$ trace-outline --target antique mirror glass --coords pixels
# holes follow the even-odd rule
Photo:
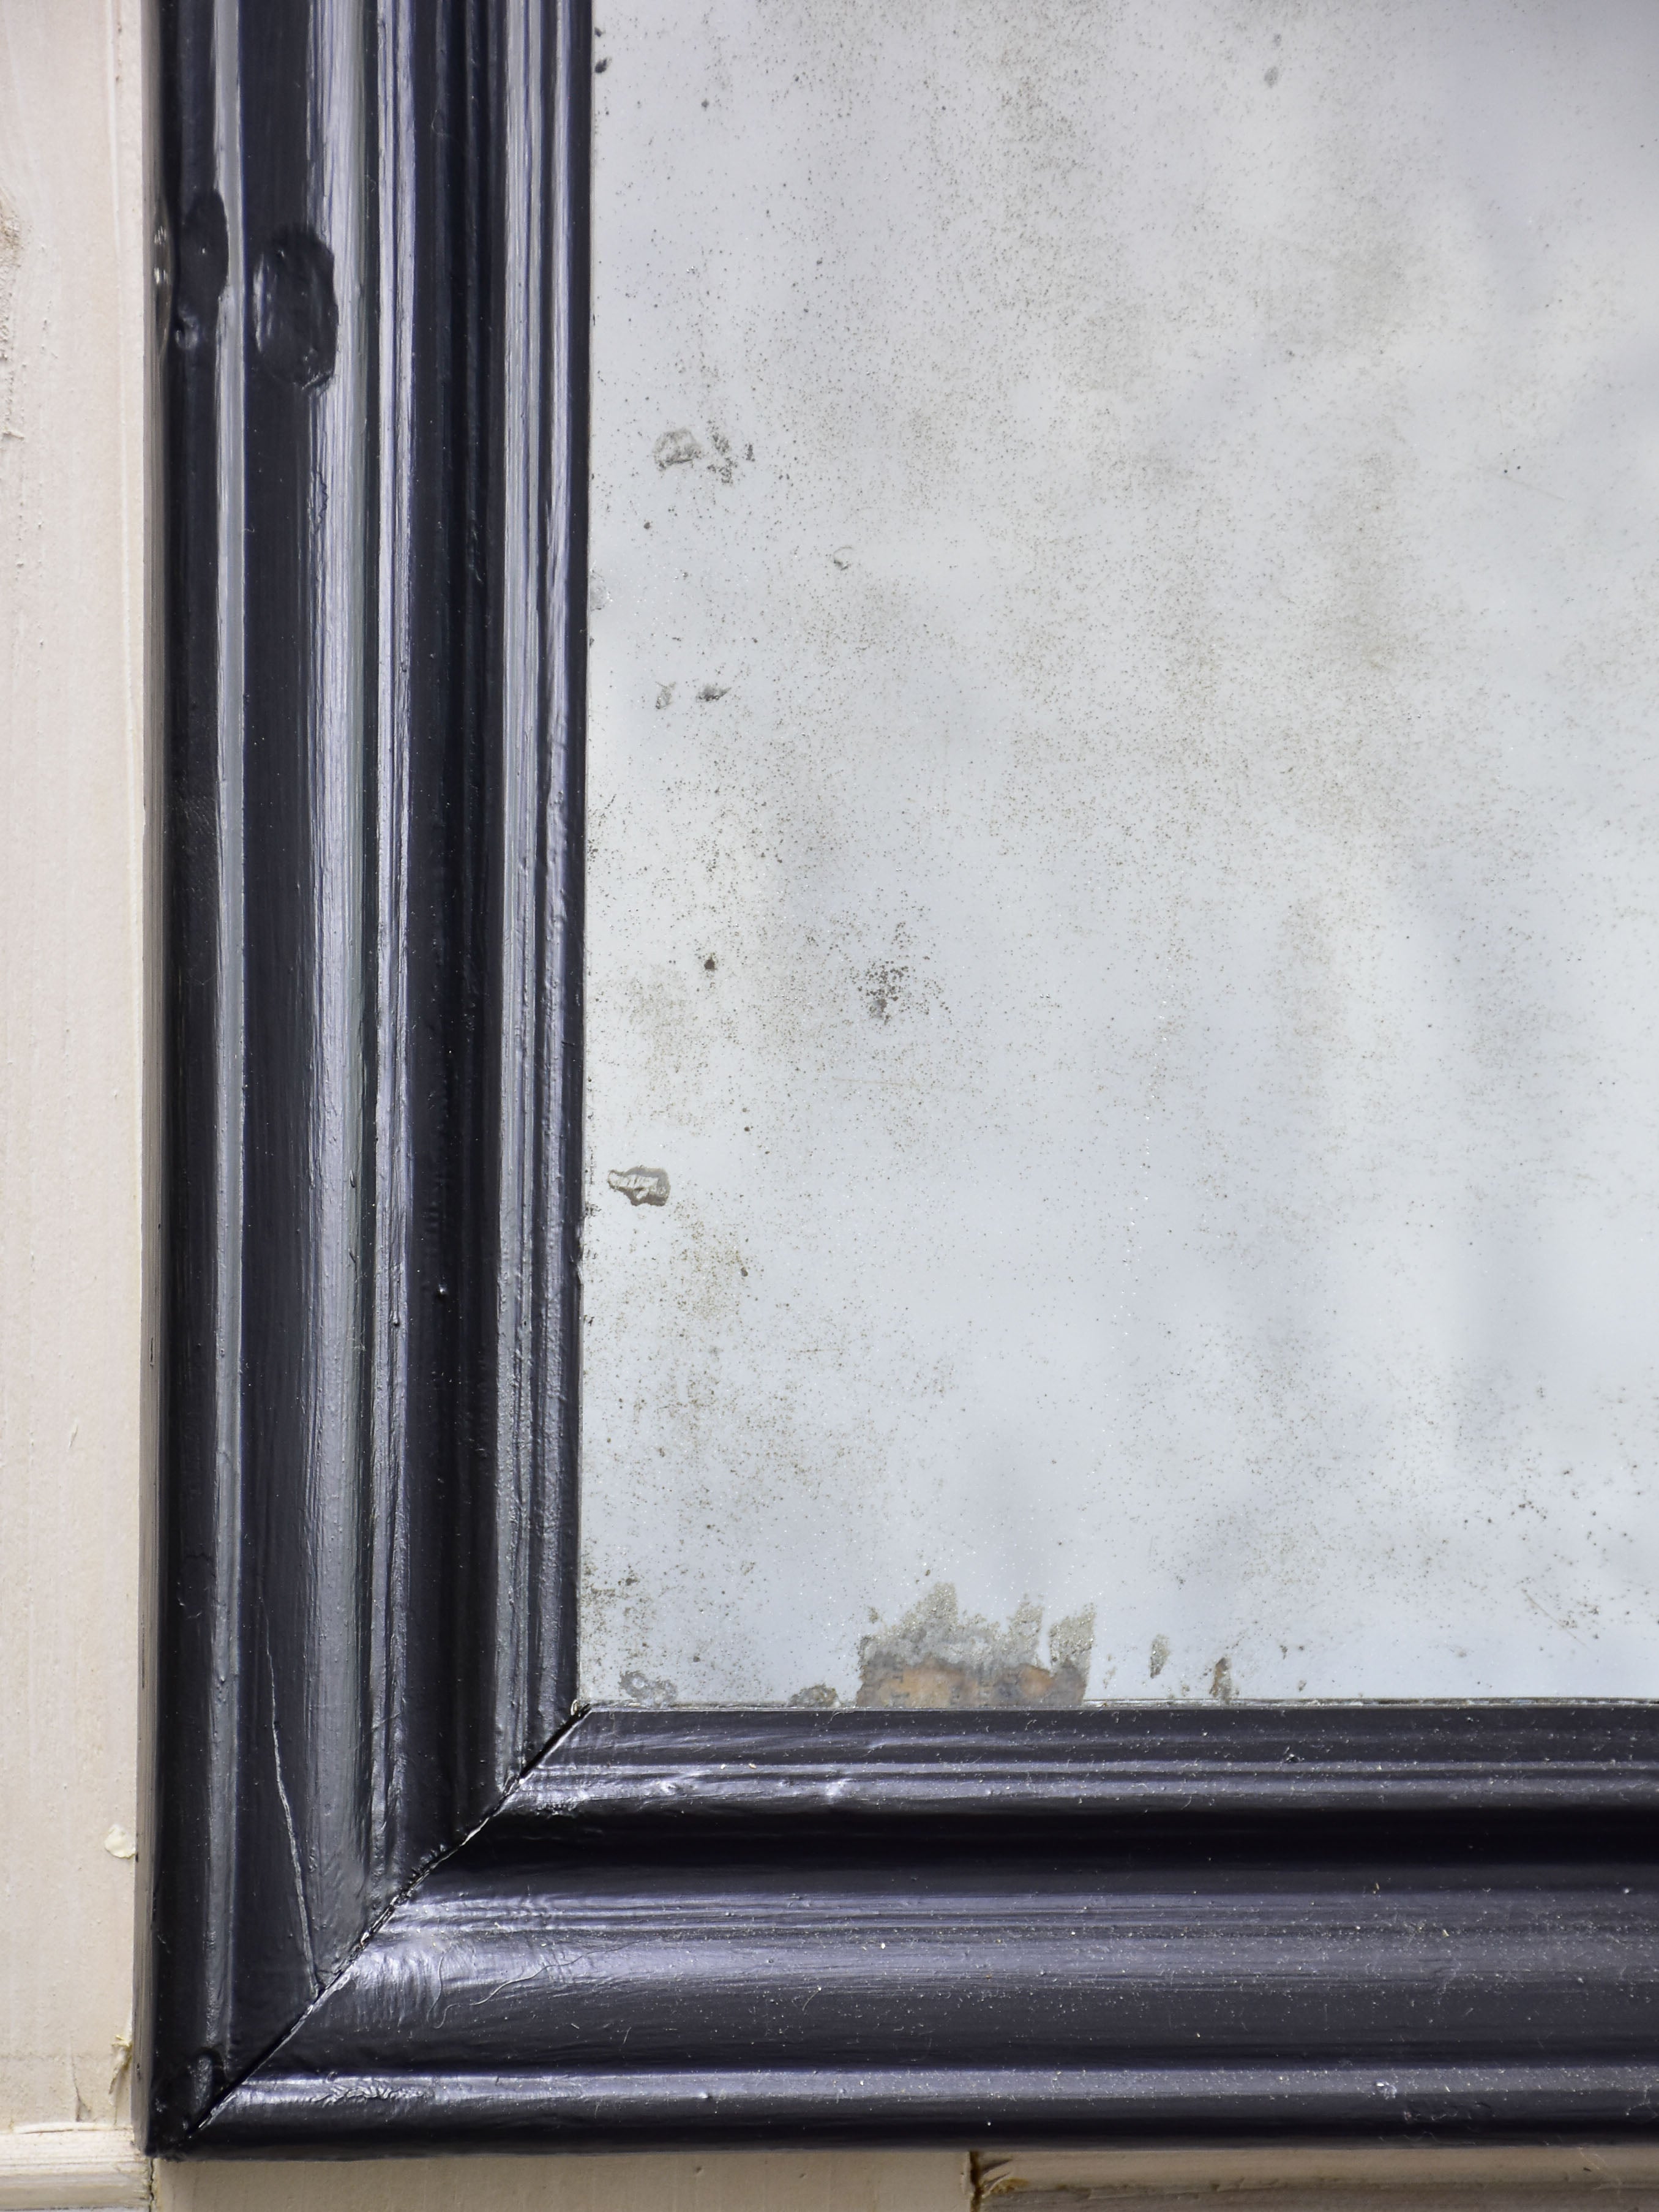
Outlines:
[[[848,1704],[1659,1695],[1659,9],[1630,0],[616,0],[599,10],[596,55],[582,1694],[595,1702]]]

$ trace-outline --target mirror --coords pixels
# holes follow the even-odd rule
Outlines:
[[[1659,1695],[1659,11],[1632,0],[904,0],[620,3],[599,13],[594,155],[583,1695],[599,1702],[873,1705]]]

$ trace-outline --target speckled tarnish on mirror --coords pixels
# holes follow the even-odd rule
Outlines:
[[[1659,1694],[1659,12],[1644,0],[625,0],[600,10],[596,109],[583,1695],[653,1704]]]

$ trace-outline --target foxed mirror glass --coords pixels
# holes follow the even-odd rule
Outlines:
[[[1659,1695],[1659,7],[1636,0],[617,0],[599,10],[595,77],[582,1695],[598,1702],[805,1705]]]

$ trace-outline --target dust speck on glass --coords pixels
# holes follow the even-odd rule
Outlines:
[[[582,1694],[596,1702],[984,1706],[1088,1701],[1659,1695],[1659,12],[1644,0],[1119,0],[623,2],[602,11],[596,77]]]

